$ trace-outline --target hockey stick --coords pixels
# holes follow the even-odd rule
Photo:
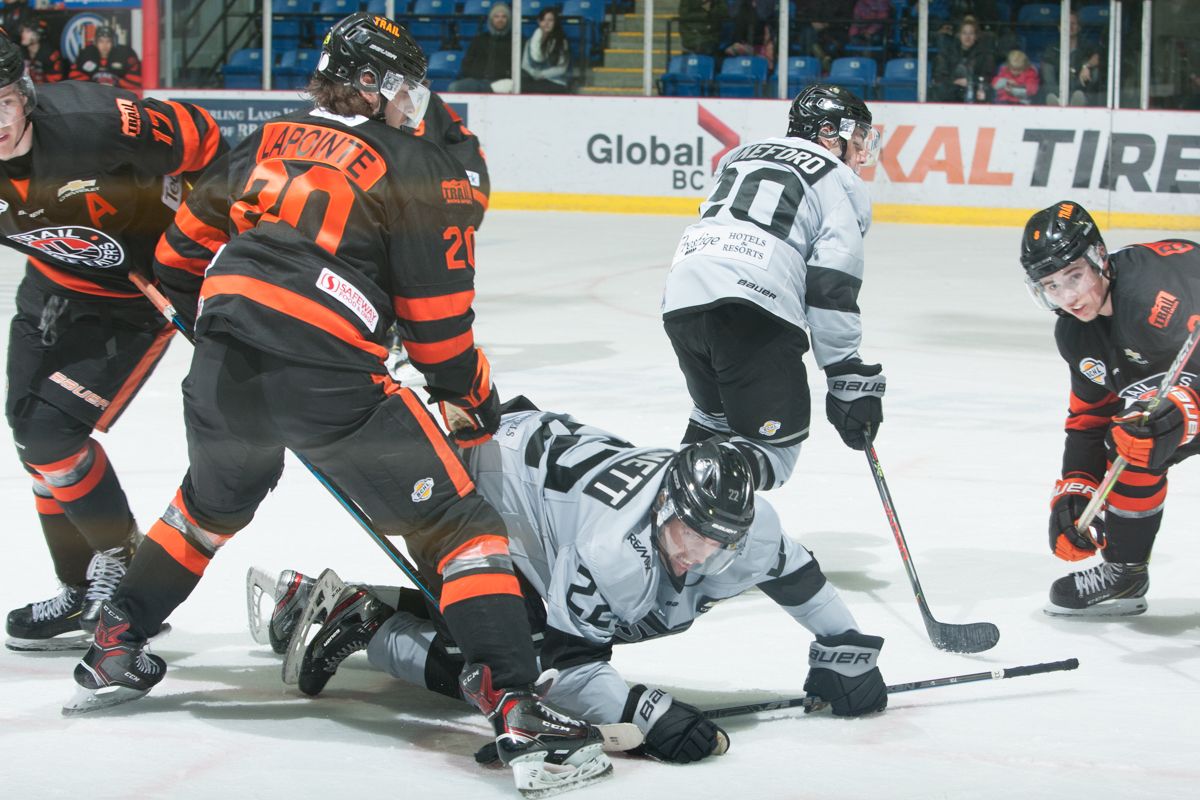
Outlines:
[[[996,646],[1000,635],[998,629],[994,624],[986,622],[955,624],[939,622],[932,615],[927,603],[901,528],[898,516],[884,477],[883,470],[873,445],[872,437],[868,434],[864,450],[887,517],[901,556],[931,642],[939,649],[953,652],[968,653],[982,652]]]
[[[302,455],[293,451],[295,456],[389,557],[408,577],[419,590],[437,607],[438,600],[418,576],[417,569],[391,542],[386,536],[375,530],[364,512],[355,505],[337,486]],[[145,295],[164,317],[174,325],[191,344],[195,343],[191,332],[167,297],[156,287],[140,275],[130,271],[128,279]]]
[[[1147,401],[1146,408],[1142,415],[1143,423],[1174,384],[1178,381],[1187,363],[1200,341],[1200,324],[1195,324],[1191,329],[1175,358],[1166,372],[1156,394]],[[1089,531],[1090,526],[1128,464],[1119,454],[1114,460],[1100,485],[1096,489],[1091,500],[1076,524],[1076,529],[1080,531]],[[1089,534],[1097,546],[1103,548],[1107,542],[1098,540]]]
[[[1072,658],[1067,660],[1024,666],[890,685],[886,687],[889,695],[898,693],[965,683],[1012,678],[1056,671],[1073,670],[1079,666],[1078,659]],[[808,712],[824,707],[826,702],[815,695],[796,698],[770,701],[707,710],[702,712],[706,718],[713,719],[751,714],[766,711],[802,707]]]

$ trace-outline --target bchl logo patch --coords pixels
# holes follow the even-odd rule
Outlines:
[[[758,432],[765,436],[774,436],[782,427],[781,422],[773,420],[768,420],[759,428]]]
[[[1090,380],[1099,385],[1104,385],[1107,373],[1106,365],[1098,359],[1086,357],[1080,361],[1079,368],[1082,374]]]
[[[418,503],[430,499],[434,485],[433,479],[428,477],[418,480],[414,485],[411,498],[414,503]]]
[[[41,256],[66,264],[105,269],[121,264],[124,259],[123,249],[114,239],[99,230],[78,226],[61,226],[44,228],[8,236],[12,242],[37,250]]]

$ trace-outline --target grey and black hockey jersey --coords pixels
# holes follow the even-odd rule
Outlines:
[[[673,450],[636,447],[609,433],[555,412],[531,411],[505,415],[492,441],[467,452],[468,466],[481,493],[502,513],[508,528],[512,560],[547,602],[548,627],[542,653],[542,666],[562,671],[549,698],[595,722],[614,722],[620,718],[629,691],[609,662],[612,645],[682,632],[713,605],[757,586],[814,634],[837,634],[856,627],[852,616],[807,549],[785,536],[775,510],[760,496],[746,548],[725,571],[713,576],[688,576],[683,590],[675,590],[651,541],[651,508]]]
[[[863,239],[871,223],[871,204],[865,182],[821,145],[796,138],[770,138],[739,147],[726,154],[718,165],[716,186],[700,208],[700,219],[686,229],[676,250],[664,292],[662,308],[664,318],[728,302],[751,303],[792,326],[809,330],[817,366],[824,367],[856,356],[862,335],[857,300],[864,269]]]

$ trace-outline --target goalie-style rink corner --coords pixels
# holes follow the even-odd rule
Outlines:
[[[811,374],[817,416],[793,479],[769,496],[793,536],[812,549],[866,631],[887,638],[879,665],[888,684],[1077,658],[1079,669],[896,694],[883,715],[853,721],[783,710],[726,719],[729,754],[692,767],[673,767],[617,756],[613,779],[572,796],[583,798],[745,797],[764,798],[1156,798],[1189,796],[1200,780],[1192,755],[1200,746],[1190,710],[1200,706],[1200,541],[1193,530],[1200,511],[1200,472],[1191,461],[1173,469],[1165,521],[1152,563],[1148,614],[1130,619],[1069,621],[1041,614],[1050,582],[1073,568],[1048,554],[1046,522],[1067,405],[1067,371],[1052,345],[1053,317],[1029,302],[1017,260],[1019,229],[877,224],[870,233],[863,295],[864,357],[883,363],[889,383],[877,451],[931,610],[940,622],[994,622],[1002,633],[996,648],[972,656],[941,652],[931,645],[864,457],[845,448],[823,417],[824,376]],[[319,574],[327,566],[351,581],[398,582],[400,573],[297,461],[292,461],[252,525],[225,547],[190,600],[172,618],[173,632],[152,648],[169,660],[168,676],[148,697],[119,709],[69,720],[59,716],[77,655],[0,653],[0,775],[9,797],[204,798],[219,796],[322,798],[345,795],[492,799],[517,797],[508,771],[480,769],[470,756],[488,734],[483,719],[464,706],[373,672],[361,654],[349,659],[317,700],[282,685],[279,658],[251,639],[246,627],[244,576],[249,565]],[[524,393],[544,408],[566,411],[641,444],[673,445],[684,427],[688,399],[657,315],[659,293],[684,217],[492,211],[478,238],[478,339],[489,352],[502,396]],[[719,604],[684,635],[616,649],[613,662],[629,681],[658,685],[705,709],[800,695],[810,636],[758,592]],[[166,507],[186,467],[179,387],[192,351],[179,340],[115,430],[102,439],[144,529]],[[50,596],[56,588],[23,473],[4,429],[0,492],[8,549],[0,564],[2,610]],[[22,263],[8,251],[0,255],[0,307],[9,317]],[[1105,230],[1110,246],[1200,233]]]

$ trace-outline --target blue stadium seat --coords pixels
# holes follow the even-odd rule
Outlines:
[[[443,92],[447,91],[451,82],[459,77],[464,52],[456,50],[434,52],[430,57],[427,76],[430,82],[430,88],[436,92]]]
[[[491,5],[495,0],[466,0],[456,22],[458,39],[461,44],[466,45],[482,30]]]
[[[409,31],[421,44],[426,53],[441,49],[441,43],[450,38],[450,25],[456,14],[455,0],[416,0],[412,7],[411,14],[404,20]]]
[[[1088,28],[1107,28],[1110,18],[1110,7],[1105,3],[1104,5],[1090,5],[1079,8],[1077,12],[1078,19],[1081,27]]]
[[[601,0],[567,0],[562,6],[562,16],[566,17],[579,16],[598,24],[602,23],[606,10],[606,4]]]
[[[284,52],[278,64],[273,71],[273,89],[302,89],[306,86],[318,62],[320,49],[303,49]]]
[[[881,100],[888,101],[916,102],[917,97],[917,59],[907,57],[890,59],[886,62],[883,74],[878,83]]]
[[[864,99],[870,99],[870,92],[874,85],[878,70],[877,62],[873,58],[859,57],[844,57],[833,60],[827,82],[853,90]]]
[[[704,96],[714,75],[714,59],[709,55],[685,54],[672,57],[665,73],[659,78],[660,94],[668,96]]]
[[[1060,36],[1058,26],[1061,7],[1058,3],[1034,3],[1022,6],[1017,13],[1017,32],[1025,44],[1024,50],[1032,58],[1040,58],[1045,48],[1057,42]]]
[[[224,87],[228,89],[262,89],[262,50],[258,48],[244,48],[231,54],[230,58],[222,68]]]
[[[808,56],[792,56],[787,61],[787,93],[789,97],[794,97],[806,86],[819,80],[821,76],[822,66],[819,58]]]
[[[762,96],[769,68],[767,60],[761,56],[725,57],[720,71],[715,80],[717,94],[722,97],[755,97]]]

